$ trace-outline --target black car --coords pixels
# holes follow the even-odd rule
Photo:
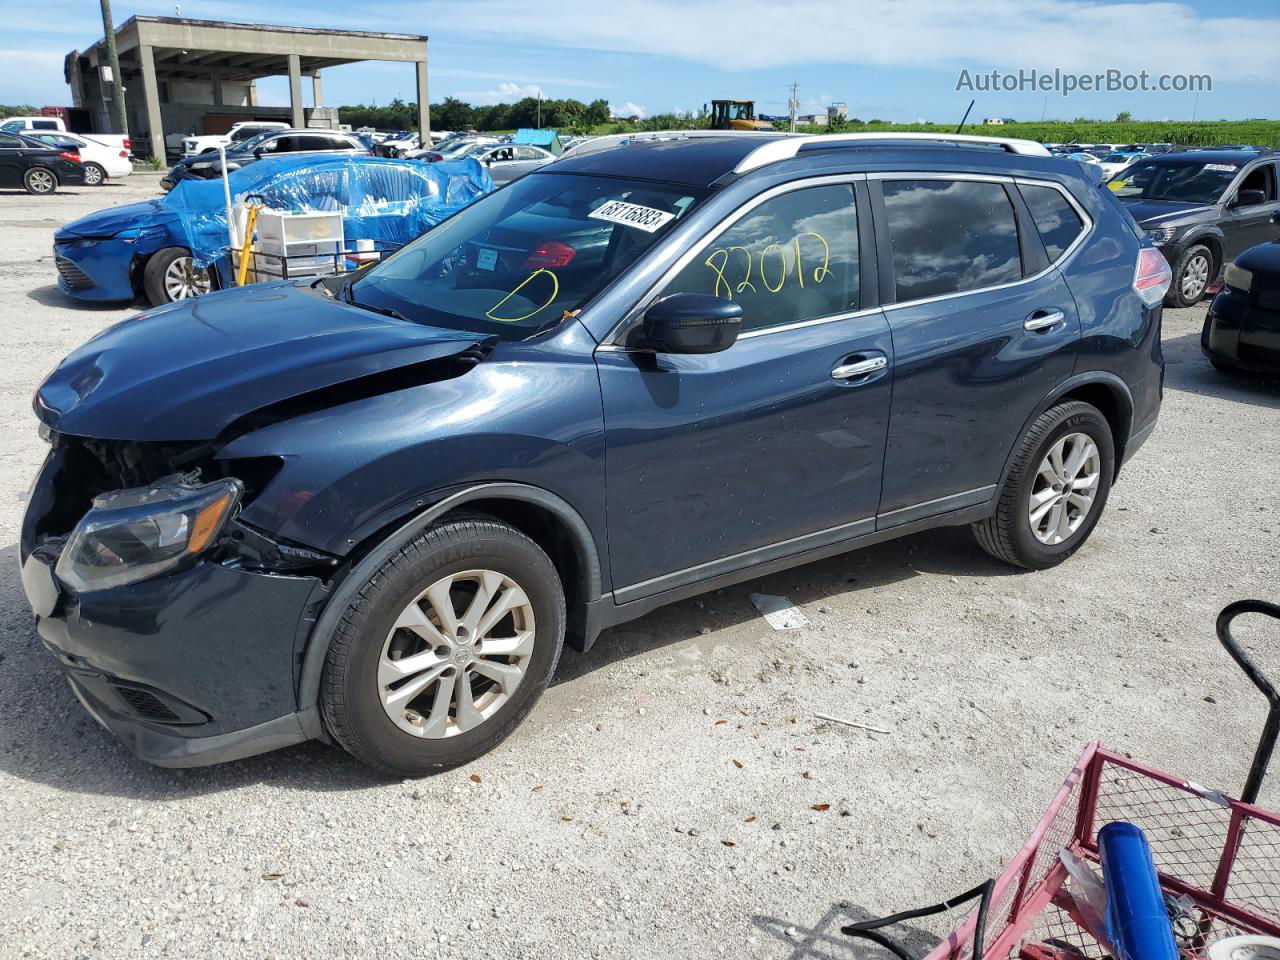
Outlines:
[[[1239,370],[1280,375],[1280,241],[1271,241],[1248,249],[1226,267],[1224,287],[1212,302],[1206,316],[1201,339],[1202,350],[1216,369],[1227,371]],[[1273,223],[1280,227],[1280,213],[1273,214]]]
[[[1167,258],[1175,276],[1165,301],[1168,306],[1187,307],[1197,303],[1218,278],[1223,267],[1243,251],[1259,243],[1280,238],[1280,226],[1271,218],[1280,208],[1280,194],[1277,190],[1279,151],[1220,149],[1181,152],[1141,159],[1116,174],[1107,184]]]
[[[60,184],[83,184],[85,172],[78,152],[54,146],[12,133],[0,133],[0,188],[23,187],[31,194],[40,195],[54,193]]]
[[[369,155],[370,151],[356,136],[339,131],[318,129],[275,129],[244,141],[225,151],[228,171],[239,169],[267,156],[346,153],[353,155]],[[170,190],[180,181],[186,179],[213,179],[221,176],[222,170],[220,158],[215,151],[208,152],[179,160],[161,181],[161,187],[166,191]]]

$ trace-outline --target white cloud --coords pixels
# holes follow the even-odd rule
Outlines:
[[[625,101],[624,103],[618,104],[610,103],[609,108],[612,116],[625,117],[636,117],[643,118],[648,115],[646,108],[631,101]]]
[[[537,84],[519,84],[507,81],[499,83],[496,89],[469,91],[461,91],[454,95],[464,101],[479,105],[489,105],[501,103],[512,103],[528,97],[537,97],[541,95],[545,100],[546,95]]]
[[[958,71],[958,67],[1011,69],[1035,67],[1093,73],[1112,68],[1134,71],[1211,73],[1217,81],[1273,82],[1280,74],[1280,18],[1203,14],[1181,2],[1136,3],[1123,0],[911,0],[803,0],[782,4],[769,0],[630,0],[625,17],[612,5],[592,0],[559,0],[556,17],[547,17],[545,7],[522,0],[433,0],[432,16],[449,21],[451,30],[489,34],[578,48],[673,56],[730,70],[747,70],[822,62],[886,65]],[[735,25],[733,43],[709,43],[706,38],[722,36],[727,23]]]

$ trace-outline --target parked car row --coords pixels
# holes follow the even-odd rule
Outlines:
[[[339,154],[368,156],[370,151],[354,134],[328,129],[295,129],[285,128],[272,128],[240,141],[224,150],[227,172],[240,169],[268,156],[327,155]],[[196,155],[186,157],[175,164],[160,182],[161,188],[167,192],[184,179],[213,179],[221,177],[223,170],[221,157],[214,151],[206,151]]]
[[[63,184],[81,184],[85,182],[86,170],[77,148],[57,146],[14,133],[0,132],[0,188],[20,187],[35,195],[52,194]]]

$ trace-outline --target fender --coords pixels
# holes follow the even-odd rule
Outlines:
[[[572,533],[580,565],[585,574],[587,605],[592,605],[600,599],[601,581],[599,553],[589,527],[573,507],[561,498],[540,488],[520,483],[495,482],[475,485],[447,496],[411,518],[379,543],[350,570],[328,598],[306,645],[298,687],[299,716],[308,735],[315,738],[324,736],[318,706],[318,695],[324,662],[331,639],[341,617],[360,588],[387,559],[445,513],[469,502],[499,499],[522,501],[542,507],[556,515]]]
[[[1191,229],[1186,236],[1178,242],[1176,255],[1174,261],[1192,245],[1200,242],[1207,238],[1211,239],[1216,243],[1218,263],[1216,265],[1220,274],[1225,265],[1225,252],[1227,248],[1225,235],[1219,226],[1212,224],[1205,224]]]
[[[1010,448],[1000,475],[1002,485],[1007,475],[1018,446],[1034,421],[1066,394],[1082,386],[1100,384],[1109,388],[1118,401],[1121,424],[1116,441],[1116,467],[1117,473],[1132,431],[1132,421],[1134,406],[1132,394],[1125,382],[1117,375],[1104,371],[1089,371],[1071,377],[1060,383],[1042,398],[1025,421],[1023,428]]]

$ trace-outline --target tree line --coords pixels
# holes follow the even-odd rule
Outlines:
[[[563,132],[587,133],[611,122],[611,112],[606,99],[597,99],[587,103],[573,99],[541,99],[527,97],[515,102],[489,105],[473,105],[449,96],[441,102],[430,104],[430,122],[433,129],[453,131],[471,129],[479,131],[502,131],[528,127],[554,128]],[[397,98],[385,106],[357,105],[337,107],[341,121],[357,128],[367,126],[382,130],[417,129],[417,104]],[[624,118],[628,121],[621,129],[664,129],[697,125],[698,117],[691,115],[663,114],[648,118]]]

